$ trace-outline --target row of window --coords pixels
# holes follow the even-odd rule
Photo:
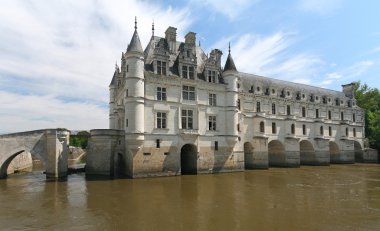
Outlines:
[[[265,133],[265,125],[263,121],[259,123],[261,124],[260,125],[259,128],[261,133]],[[277,132],[277,127],[275,122],[273,122],[272,125],[272,134],[276,134]],[[307,132],[306,125],[303,124],[302,127],[302,133],[303,135],[307,135]],[[293,124],[291,124],[291,134],[294,135],[295,133],[295,125]],[[332,136],[332,128],[330,125],[328,128],[328,135],[331,136]],[[324,128],[322,125],[320,128],[320,135],[323,136],[324,134]],[[353,128],[353,137],[356,137],[356,128]],[[347,137],[348,135],[349,137],[349,130],[347,127],[345,131]]]
[[[183,100],[195,101],[195,87],[191,86],[183,86],[182,89],[182,96]],[[157,100],[162,101],[166,101],[167,99],[167,93],[166,88],[161,87],[157,87]],[[209,96],[209,105],[212,106],[216,106],[217,104],[217,99],[216,94],[212,93],[210,93]]]

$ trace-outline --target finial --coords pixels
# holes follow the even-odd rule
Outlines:
[[[229,55],[231,51],[230,41],[229,44]]]
[[[137,17],[135,15],[135,27],[134,27],[136,31],[137,29]]]
[[[154,20],[153,18],[152,27],[152,37],[154,37]]]

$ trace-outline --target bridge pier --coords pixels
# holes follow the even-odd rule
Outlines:
[[[69,148],[68,150],[69,131],[46,130],[46,150],[47,154],[46,175],[47,178],[59,178],[67,176],[68,166],[68,156]]]

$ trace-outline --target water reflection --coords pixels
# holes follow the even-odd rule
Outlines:
[[[380,226],[380,165],[335,165],[328,167],[304,167],[297,169],[278,168],[262,171],[248,171],[240,173],[143,179],[108,179],[86,180],[83,174],[70,175],[66,181],[46,181],[44,175],[37,172],[31,174],[12,176],[0,182],[0,223],[4,230],[12,229],[83,230],[236,230],[378,230]]]

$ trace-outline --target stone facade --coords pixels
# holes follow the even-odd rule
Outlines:
[[[371,156],[373,161],[377,161],[377,156],[365,146],[364,127],[364,111],[356,105],[353,84],[344,85],[342,92],[294,83],[238,72],[230,51],[225,66],[221,65],[222,52],[216,48],[207,55],[196,42],[196,33],[190,32],[186,35],[184,43],[177,41],[176,28],[170,27],[166,30],[165,37],[152,36],[144,52],[135,25],[135,31],[126,51],[122,53],[121,66],[116,65],[110,88],[109,130],[92,130],[89,144],[86,171],[89,174],[113,175],[120,174],[135,178],[139,177],[243,171],[245,169],[266,168],[270,166],[297,167],[301,165],[328,165],[332,163],[353,163],[357,161],[370,161],[366,156]]]

